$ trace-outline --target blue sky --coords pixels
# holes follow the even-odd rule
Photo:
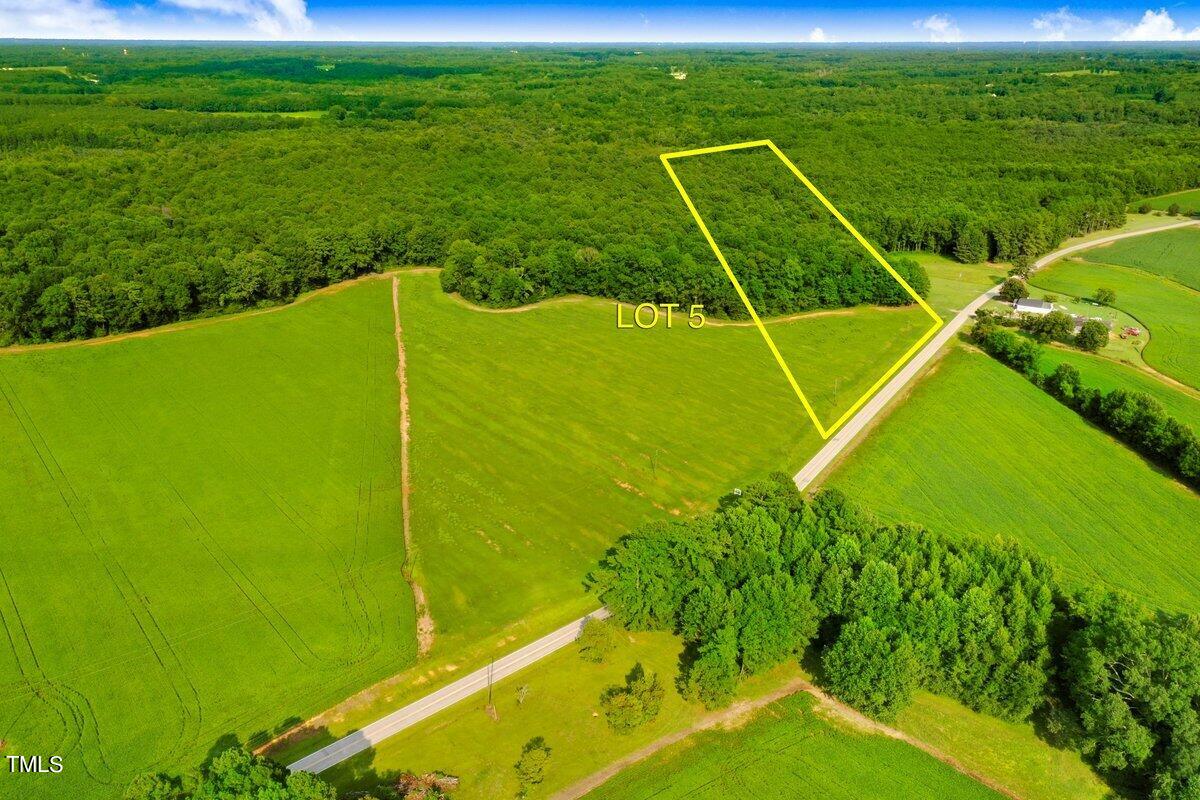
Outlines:
[[[503,2],[411,2],[392,0],[370,4],[353,0],[0,0],[0,38],[222,39],[255,40],[687,42],[956,42],[991,41],[1200,40],[1200,8],[1181,1],[1168,6],[1111,0],[1075,5],[1029,0],[999,0],[987,3],[850,0],[844,3],[768,0],[764,3],[745,0],[637,3],[630,0]]]

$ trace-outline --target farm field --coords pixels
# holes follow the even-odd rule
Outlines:
[[[1112,797],[1110,786],[1099,778],[1075,751],[1057,748],[1038,737],[1032,723],[1014,723],[973,711],[954,700],[925,692],[918,692],[912,704],[901,712],[895,727],[953,757],[968,768],[995,780],[1025,800],[1105,800]]]
[[[181,770],[196,766],[217,745],[263,738],[414,661],[414,602],[399,572],[404,558],[398,478],[398,387],[389,283],[379,280],[349,285],[296,306],[122,341],[0,355],[0,531],[5,532],[0,613],[5,633],[0,654],[0,734],[7,754],[60,753],[69,767],[62,775],[0,778],[0,795],[28,800],[119,796],[135,773],[150,769]]]
[[[878,735],[863,733],[824,718],[808,694],[795,694],[771,704],[743,726],[730,730],[704,731],[629,768],[586,796],[598,800],[639,800],[673,798],[753,798],[776,796],[830,800],[865,798],[999,798],[1000,795],[907,744]]]
[[[1095,428],[1011,370],[980,353],[960,349],[947,354],[934,377],[919,384],[904,403],[826,480],[891,521],[915,521],[945,534],[1015,539],[1056,562],[1073,582],[1096,582],[1128,591],[1151,604],[1174,610],[1200,611],[1200,577],[1187,566],[1200,556],[1200,538],[1191,522],[1200,514],[1200,498],[1159,472],[1132,451]]]
[[[1135,207],[1147,202],[1153,210],[1166,211],[1172,204],[1178,204],[1183,211],[1194,210],[1200,210],[1200,189],[1193,189],[1185,191],[1172,193],[1134,202],[1130,207]]]
[[[774,470],[797,468],[821,441],[753,326],[714,324],[701,329],[616,330],[614,303],[589,299],[553,302],[516,313],[487,313],[443,294],[433,274],[404,274],[399,286],[412,414],[413,529],[420,575],[443,643],[492,639],[520,620],[526,633],[539,633],[590,608],[596,601],[580,592],[580,581],[618,535],[646,519],[695,513],[735,487]],[[802,388],[822,380],[825,390],[811,394],[820,414],[851,404],[916,338],[928,319],[916,308],[838,312],[771,324],[772,336],[791,353],[793,369]],[[880,341],[899,327],[906,335]]]
[[[274,756],[286,763],[435,688],[431,683],[534,638],[596,607],[597,601],[583,590],[583,579],[618,536],[647,519],[689,515],[711,507],[722,494],[777,470],[795,469],[820,447],[821,440],[753,326],[712,320],[704,329],[617,330],[614,302],[576,296],[505,313],[481,309],[440,291],[436,273],[399,273],[399,300],[405,345],[411,417],[412,521],[416,578],[424,589],[437,630],[430,659],[366,698],[355,699],[322,720],[318,734],[281,744]],[[858,309],[767,322],[776,340],[794,355],[793,369],[802,387],[823,379],[826,391],[809,394],[817,408],[830,413],[857,398],[925,329],[928,317],[915,308]],[[884,339],[899,329],[905,336]]]
[[[1031,288],[1077,297],[1091,297],[1098,287],[1110,288],[1117,294],[1116,308],[1131,315],[1150,331],[1150,341],[1141,353],[1144,360],[1155,369],[1193,387],[1200,388],[1200,293],[1173,281],[1150,273],[1119,266],[1068,259],[1052,265],[1032,278]]]
[[[1168,384],[1148,373],[1130,365],[1117,363],[1107,358],[1058,347],[1049,347],[1044,350],[1042,361],[1042,370],[1047,373],[1060,363],[1070,363],[1079,369],[1084,383],[1106,392],[1116,389],[1144,392],[1156,398],[1173,416],[1200,431],[1200,391]]]
[[[1121,240],[1086,251],[1081,254],[1083,259],[1092,263],[1116,265],[1140,270],[1171,279],[1200,292],[1200,225],[1193,227],[1165,231],[1151,235]]]

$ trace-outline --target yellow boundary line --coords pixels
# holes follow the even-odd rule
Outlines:
[[[944,325],[944,321],[912,288],[770,139],[752,141],[662,154],[660,159],[704,236],[749,313],[771,352],[822,438],[827,439],[840,427],[880,388]],[[768,147],[821,203],[904,289],[933,320],[933,325],[840,417],[827,428],[821,422],[756,311],[670,163],[674,159],[757,147]]]

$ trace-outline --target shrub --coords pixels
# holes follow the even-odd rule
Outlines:
[[[593,663],[604,663],[618,644],[618,633],[615,627],[608,621],[594,618],[589,618],[584,625],[578,641],[579,654],[583,660]]]
[[[619,733],[628,732],[656,718],[661,709],[665,691],[656,674],[646,672],[639,662],[628,675],[624,686],[612,686],[605,690],[601,697],[601,705],[608,723],[613,730]]]
[[[539,736],[531,739],[523,746],[520,758],[514,766],[521,788],[521,795],[525,797],[534,786],[543,783],[545,776],[545,772],[551,756],[551,749],[546,743],[544,738]]]

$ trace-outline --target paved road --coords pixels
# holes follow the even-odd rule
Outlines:
[[[488,687],[489,682],[494,683],[517,672],[527,666],[573,642],[578,638],[585,622],[589,619],[603,619],[609,616],[608,609],[601,608],[497,660],[490,665],[467,675],[440,689],[289,765],[288,769],[293,772],[302,771],[318,773],[354,755]]]
[[[601,608],[474,672],[289,765],[288,770],[318,773],[445,709],[508,676],[575,641],[588,618],[602,619],[609,616],[608,609]],[[980,306],[996,295],[997,289],[992,289],[976,298],[956,315],[869,401],[826,444],[793,478],[800,489],[805,489],[930,360],[947,341],[954,336]],[[1038,260],[1033,266],[1037,269],[1076,251],[1121,239],[1198,223],[1191,221],[1109,236],[1058,250]]]
[[[998,287],[985,292],[973,300],[941,328],[930,341],[841,428],[829,439],[823,447],[794,477],[794,481],[801,491],[808,487],[846,448],[933,358],[973,315],[977,309],[996,296]],[[1194,219],[1140,230],[1110,235],[1060,249],[1038,259],[1031,269],[1038,270],[1063,257],[1079,251],[1126,238],[1197,224]]]

